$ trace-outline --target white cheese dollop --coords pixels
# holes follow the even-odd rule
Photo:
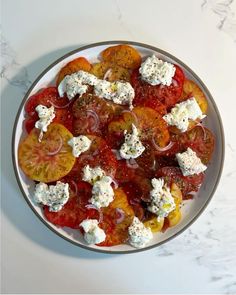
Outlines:
[[[114,193],[113,189],[111,185],[112,181],[111,177],[107,176],[103,176],[102,178],[94,183],[92,190],[92,196],[89,202],[99,209],[99,208],[104,207],[106,207],[113,201],[114,197]]]
[[[83,169],[83,181],[90,182],[88,183],[94,184],[96,181],[101,179],[105,174],[104,170],[99,167],[92,168],[88,165],[86,165]]]
[[[165,85],[170,86],[172,82],[172,77],[174,76],[175,72],[175,68],[173,64],[164,61],[158,58],[154,55],[151,55],[153,56],[147,58],[141,65],[139,71],[141,75],[143,80],[152,85],[157,85],[161,84]]]
[[[62,209],[64,204],[68,201],[69,197],[69,187],[68,183],[63,183],[59,181],[57,181],[56,185],[49,185],[49,186],[46,184],[41,182],[37,184],[36,185],[34,194],[34,198],[35,202],[45,205],[49,206],[49,211],[57,212],[58,211]]]
[[[131,245],[136,248],[142,248],[154,237],[150,228],[146,228],[142,222],[136,217],[134,217],[133,220],[132,224],[131,224],[128,229],[129,239],[130,246]]]
[[[55,118],[55,114],[54,107],[52,106],[49,108],[43,105],[38,105],[35,109],[38,114],[40,120],[36,121],[35,126],[38,129],[40,129],[39,141],[41,141],[43,136],[43,132],[47,132],[47,128],[53,120]]]
[[[60,97],[64,97],[65,92],[70,100],[77,95],[81,96],[83,94],[88,90],[88,85],[94,86],[94,93],[98,96],[105,99],[110,100],[117,104],[125,105],[129,104],[132,110],[132,102],[135,95],[134,90],[130,83],[118,81],[114,82],[107,82],[109,81],[99,79],[95,76],[91,74],[81,70],[71,75],[67,75],[61,82],[58,87],[58,90]]]
[[[184,132],[188,129],[189,121],[190,120],[202,119],[206,117],[207,116],[203,115],[201,110],[195,98],[193,97],[176,105],[172,108],[170,113],[166,114],[163,118],[169,125],[175,126],[183,132]]]
[[[105,80],[99,80],[99,82],[95,85],[94,90],[95,94],[100,97],[103,98],[110,100],[117,104],[124,105],[129,105],[131,110],[133,108],[132,104],[133,98],[134,100],[135,93],[133,88],[129,82],[122,82],[118,81],[114,82],[109,82]]]
[[[125,141],[122,145],[120,149],[120,156],[125,159],[133,159],[138,157],[144,152],[145,148],[140,140],[139,141],[138,131],[135,125],[133,123],[132,126],[132,133],[127,133],[127,131],[126,129],[124,133],[125,135]]]
[[[91,140],[88,137],[81,135],[77,137],[72,137],[68,142],[68,146],[69,144],[72,148],[72,152],[74,157],[79,157],[81,153],[85,152],[86,151],[90,148],[91,144]]]
[[[174,199],[171,194],[169,187],[168,188],[166,184],[164,184],[164,180],[161,178],[158,179],[154,178],[151,181],[153,188],[150,192],[151,203],[148,207],[148,210],[158,216],[158,220],[168,216],[169,213],[174,210],[176,206],[174,200]]]
[[[186,176],[196,174],[198,174],[206,170],[207,168],[201,161],[201,160],[197,155],[191,148],[187,148],[187,151],[186,151],[182,153],[177,153],[176,156],[177,160],[183,175]]]
[[[85,233],[84,234],[84,238],[88,244],[97,244],[102,242],[105,241],[106,237],[106,235],[103,229],[101,229],[98,225],[98,221],[94,219],[86,219],[80,223],[80,225],[83,229]]]
[[[78,74],[79,73],[73,73],[73,74],[65,76],[65,77],[60,83],[58,87],[58,92],[60,97],[63,97],[66,92],[68,98],[71,99],[77,95],[81,96],[82,94],[86,93],[87,89],[88,89],[88,85],[83,84],[82,82],[83,81],[79,79]]]

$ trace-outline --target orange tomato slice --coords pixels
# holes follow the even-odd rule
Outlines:
[[[20,143],[18,151],[19,164],[24,173],[31,179],[42,182],[46,183],[56,181],[61,178],[68,174],[72,168],[75,162],[75,158],[72,154],[71,147],[67,143],[73,136],[63,125],[55,123],[49,124],[48,130],[43,136],[43,138],[41,142],[38,141],[39,134],[39,130],[35,128],[31,131],[29,135]]]
[[[80,70],[82,70],[88,72],[90,71],[92,66],[91,65],[87,59],[83,57],[79,57],[66,64],[60,71],[57,78],[57,87],[66,75],[70,75]]]
[[[106,240],[98,245],[100,246],[112,246],[120,244],[125,242],[128,238],[128,228],[131,224],[134,216],[134,212],[131,206],[129,205],[128,200],[126,195],[122,189],[119,188],[115,190],[115,197],[112,203],[106,208],[102,208],[103,216],[103,221],[100,225],[101,229],[102,227],[106,233]],[[120,216],[122,213],[123,217]]]
[[[118,45],[114,46],[111,46],[104,50],[101,54],[103,61],[111,62],[116,64],[122,67],[130,69],[134,69],[140,66],[141,62],[141,57],[138,51],[134,48],[128,45]]]

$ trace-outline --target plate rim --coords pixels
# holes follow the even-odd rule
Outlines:
[[[166,243],[181,234],[193,224],[200,216],[204,211],[208,205],[212,198],[218,186],[222,174],[225,157],[225,137],[223,125],[220,113],[216,104],[210,92],[206,86],[196,73],[183,62],[179,59],[173,55],[157,47],[143,43],[133,41],[117,40],[110,41],[104,41],[100,42],[92,43],[82,46],[70,51],[54,61],[41,72],[34,81],[24,96],[20,105],[17,112],[13,127],[11,143],[11,148],[12,160],[14,171],[18,185],[23,196],[29,206],[34,213],[44,225],[58,236],[69,242],[74,245],[90,251],[106,254],[131,254],[146,251],[160,246]],[[66,58],[74,54],[87,49],[94,47],[105,45],[109,46],[115,44],[125,44],[142,47],[162,54],[174,60],[179,63],[181,67],[183,67],[189,71],[196,79],[200,85],[207,95],[211,102],[217,115],[219,122],[220,130],[222,138],[221,145],[222,155],[220,164],[220,168],[218,172],[216,181],[212,190],[207,200],[203,207],[199,210],[194,218],[180,230],[169,237],[165,240],[144,248],[139,249],[125,250],[124,251],[118,250],[111,251],[102,249],[92,248],[87,245],[80,244],[75,241],[71,240],[59,232],[55,230],[52,226],[43,219],[30,202],[25,192],[21,183],[17,168],[18,166],[15,155],[15,149],[16,129],[21,112],[24,105],[28,97],[32,90],[41,78],[52,68],[57,64],[62,61]]]

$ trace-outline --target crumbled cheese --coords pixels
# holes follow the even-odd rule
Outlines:
[[[172,77],[174,76],[175,72],[175,68],[173,64],[164,61],[158,58],[154,55],[151,55],[153,56],[147,58],[141,65],[139,71],[141,75],[143,80],[152,85],[157,85],[161,84],[165,85],[170,86],[172,82]]]
[[[99,167],[92,168],[88,165],[86,165],[83,169],[83,181],[90,182],[88,183],[94,184],[96,181],[101,179],[105,174],[104,170],[103,170]]]
[[[196,174],[198,174],[206,170],[207,168],[201,161],[201,160],[197,155],[191,148],[187,148],[187,151],[186,151],[182,153],[177,153],[176,156],[178,162],[183,175],[186,176]]]
[[[122,105],[129,105],[131,109],[133,108],[132,103],[133,100],[135,95],[134,90],[130,83],[128,82],[122,82],[118,81],[114,82],[109,82],[105,80],[100,80],[95,86],[94,90],[96,95],[102,98],[105,98],[113,101],[114,103]]]
[[[56,185],[49,185],[49,186],[46,184],[41,182],[36,185],[34,194],[34,198],[35,202],[45,205],[49,206],[49,211],[57,212],[58,211],[62,209],[64,204],[68,201],[69,197],[69,187],[68,183],[63,183],[59,181],[57,181]]]
[[[144,152],[145,148],[140,140],[139,141],[138,131],[135,125],[133,123],[132,126],[132,133],[127,133],[127,131],[126,129],[124,133],[125,135],[125,141],[122,145],[120,149],[120,156],[125,159],[137,158],[138,157]]]
[[[132,110],[132,102],[134,98],[135,93],[133,88],[130,83],[117,81],[115,82],[107,82],[109,81],[99,79],[95,76],[84,71],[79,71],[71,75],[67,75],[61,82],[58,87],[58,90],[60,97],[64,97],[65,92],[70,100],[78,94],[80,96],[85,93],[88,89],[88,85],[94,86],[94,91],[95,95],[108,100],[112,100],[114,103],[124,105],[129,105]]]
[[[136,217],[134,217],[133,220],[132,224],[131,224],[128,229],[129,239],[130,246],[131,245],[136,248],[141,248],[145,247],[148,242],[154,237],[150,228],[146,228],[142,222]]]
[[[103,229],[101,229],[98,225],[98,221],[94,219],[86,219],[80,223],[80,226],[83,228],[84,232],[84,238],[88,244],[97,244],[102,242],[105,241],[106,237],[106,235]]]
[[[55,117],[55,113],[53,105],[49,108],[43,105],[38,105],[35,109],[38,114],[39,119],[40,120],[36,121],[35,126],[37,129],[40,129],[39,141],[41,141],[43,136],[43,132],[47,132],[47,128],[51,122],[52,122]]]
[[[171,109],[171,112],[167,114],[163,117],[166,122],[170,125],[175,126],[183,132],[184,132],[188,129],[189,121],[190,120],[202,119],[206,116],[204,115],[203,115],[201,110],[195,98],[194,97],[175,105],[176,106]]]
[[[158,179],[154,178],[151,181],[153,188],[150,192],[151,203],[148,207],[148,210],[153,213],[157,215],[159,220],[165,217],[167,217],[170,212],[174,210],[176,206],[174,200],[174,199],[171,194],[169,187],[168,188],[166,184],[164,184],[164,180],[161,178]]]
[[[114,197],[114,193],[113,189],[111,185],[112,181],[111,177],[107,176],[103,176],[102,178],[94,183],[92,190],[92,196],[89,202],[98,208],[105,207],[106,207],[113,201]]]
[[[71,138],[68,142],[68,146],[69,144],[72,148],[72,152],[74,157],[79,157],[81,153],[85,152],[86,151],[90,148],[91,144],[91,140],[87,137],[82,135],[80,136]]]
[[[86,93],[87,89],[88,89],[88,85],[83,84],[82,82],[83,81],[79,79],[78,74],[79,73],[73,73],[73,74],[65,76],[65,77],[60,83],[58,87],[58,92],[60,97],[63,97],[66,92],[68,98],[71,99],[77,95],[81,96],[82,94]]]

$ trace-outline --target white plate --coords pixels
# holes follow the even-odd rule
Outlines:
[[[16,117],[13,133],[12,144],[12,153],[14,169],[19,186],[29,206],[45,225],[61,237],[74,244],[95,251],[110,253],[129,253],[146,250],[159,245],[169,240],[182,232],[195,221],[205,208],[216,190],[221,175],[224,158],[224,135],[220,115],[216,105],[211,95],[206,87],[196,74],[192,70],[179,60],[173,56],[155,47],[135,42],[119,41],[112,41],[93,44],[82,47],[67,54],[59,59],[47,68],[34,82],[25,96],[21,104]],[[25,136],[23,129],[24,111],[24,106],[28,98],[42,88],[51,85],[55,85],[55,78],[62,67],[70,61],[80,56],[84,56],[91,62],[96,62],[101,51],[110,46],[124,43],[134,46],[140,52],[142,56],[148,56],[154,53],[160,58],[172,63],[179,64],[184,71],[186,77],[196,82],[204,92],[208,101],[208,115],[204,122],[207,127],[214,133],[216,140],[214,153],[210,164],[207,170],[204,182],[196,198],[190,201],[186,201],[181,212],[183,216],[181,221],[177,226],[170,228],[164,233],[159,233],[155,234],[153,239],[144,249],[136,249],[126,244],[110,247],[105,247],[91,246],[86,244],[78,230],[57,227],[47,221],[44,217],[41,208],[32,201],[32,195],[34,188],[34,182],[26,177],[19,167],[17,152],[20,139]]]

